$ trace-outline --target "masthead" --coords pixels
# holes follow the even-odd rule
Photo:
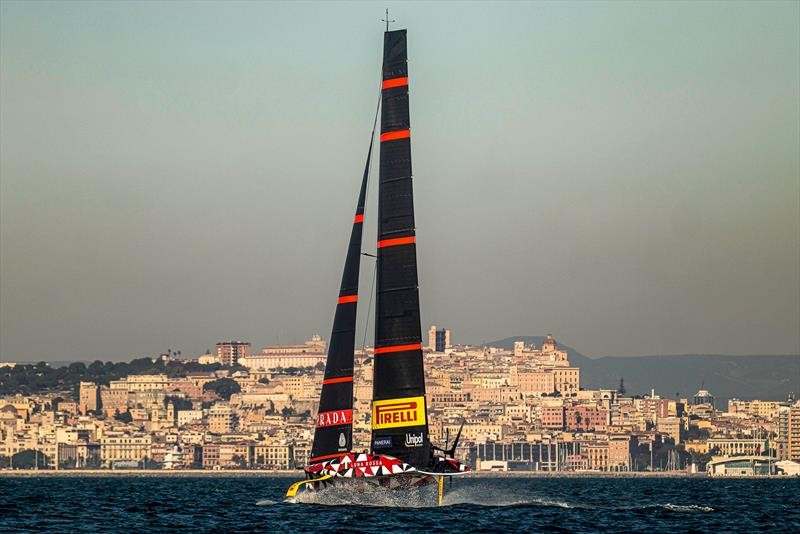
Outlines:
[[[396,22],[396,20],[392,19],[390,21],[388,13],[388,7],[386,10],[386,17],[385,19],[381,19],[381,21],[386,23],[386,30],[388,33],[389,29],[389,23],[392,22]]]

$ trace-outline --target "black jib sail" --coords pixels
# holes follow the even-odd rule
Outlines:
[[[348,248],[333,325],[328,352],[314,437],[309,464],[320,462],[340,456],[352,449],[353,391],[354,357],[359,276],[365,201],[374,134],[373,129]]]
[[[375,346],[371,449],[373,453],[393,456],[415,467],[426,467],[430,464],[431,454],[428,432],[420,322],[411,161],[406,30],[387,31],[384,35],[378,223]]]

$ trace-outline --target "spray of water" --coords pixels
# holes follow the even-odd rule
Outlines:
[[[650,503],[628,506],[619,506],[574,502],[543,496],[520,493],[509,488],[498,488],[496,484],[485,484],[481,482],[475,482],[468,485],[461,485],[445,491],[442,506],[513,507],[550,507],[576,509],[592,509],[634,511],[662,510],[678,513],[704,513],[715,512],[713,508],[697,505],[682,505],[670,503]],[[296,496],[283,501],[263,500],[258,502],[259,507],[280,504],[300,504],[324,506],[349,506],[407,508],[429,508],[437,506],[436,485],[431,485],[414,489],[394,490],[373,486],[364,486],[360,487],[344,485],[325,488],[321,491],[300,491]]]

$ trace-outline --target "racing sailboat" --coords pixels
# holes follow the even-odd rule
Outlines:
[[[366,194],[374,135],[374,128],[363,176],[334,319],[309,465],[305,469],[308,478],[293,485],[286,495],[293,495],[302,484],[317,489],[355,479],[389,488],[410,488],[438,482],[440,503],[443,477],[466,473],[471,469],[453,458],[460,434],[448,450],[434,446],[429,439],[421,334],[412,179],[406,30],[386,30],[384,40],[380,111],[380,146],[373,395],[371,420],[372,432],[370,452],[354,453],[352,441],[354,361],[358,279]]]

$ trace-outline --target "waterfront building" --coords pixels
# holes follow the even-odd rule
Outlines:
[[[271,469],[291,469],[290,463],[293,456],[293,450],[291,446],[286,444],[258,444],[254,446],[254,459],[253,463],[255,467],[261,467]]]
[[[501,442],[494,440],[489,440],[476,443],[469,448],[467,458],[479,470],[493,470],[497,462],[502,462],[503,470],[518,471],[559,471],[575,468],[575,458],[581,456],[582,443],[573,441],[569,442],[546,439],[534,442],[526,441]]]
[[[249,443],[241,442],[236,443],[219,443],[219,463],[220,467],[235,468],[246,468],[252,466],[253,448]]]
[[[151,458],[150,452],[153,440],[151,435],[139,435],[124,434],[120,435],[111,435],[100,437],[100,455],[101,463],[105,466],[113,468],[115,464],[128,464],[132,462],[142,462],[143,460]]]
[[[776,465],[773,458],[766,456],[761,456],[750,455],[744,456],[716,458],[709,462],[707,469],[712,476],[764,476],[771,475],[776,473]]]
[[[101,467],[101,445],[97,443],[92,443],[79,441],[74,443],[66,443],[60,442],[56,445],[58,449],[57,458],[59,469],[64,469],[97,468]]]
[[[638,443],[636,438],[629,434],[621,434],[619,435],[612,435],[608,437],[608,448],[607,469],[611,471],[631,471],[631,460]]]
[[[788,409],[786,415],[787,419],[786,430],[786,459],[796,462],[800,462],[800,400]]]
[[[220,445],[218,444],[209,443],[202,446],[202,467],[205,469],[212,469],[220,467]]]

